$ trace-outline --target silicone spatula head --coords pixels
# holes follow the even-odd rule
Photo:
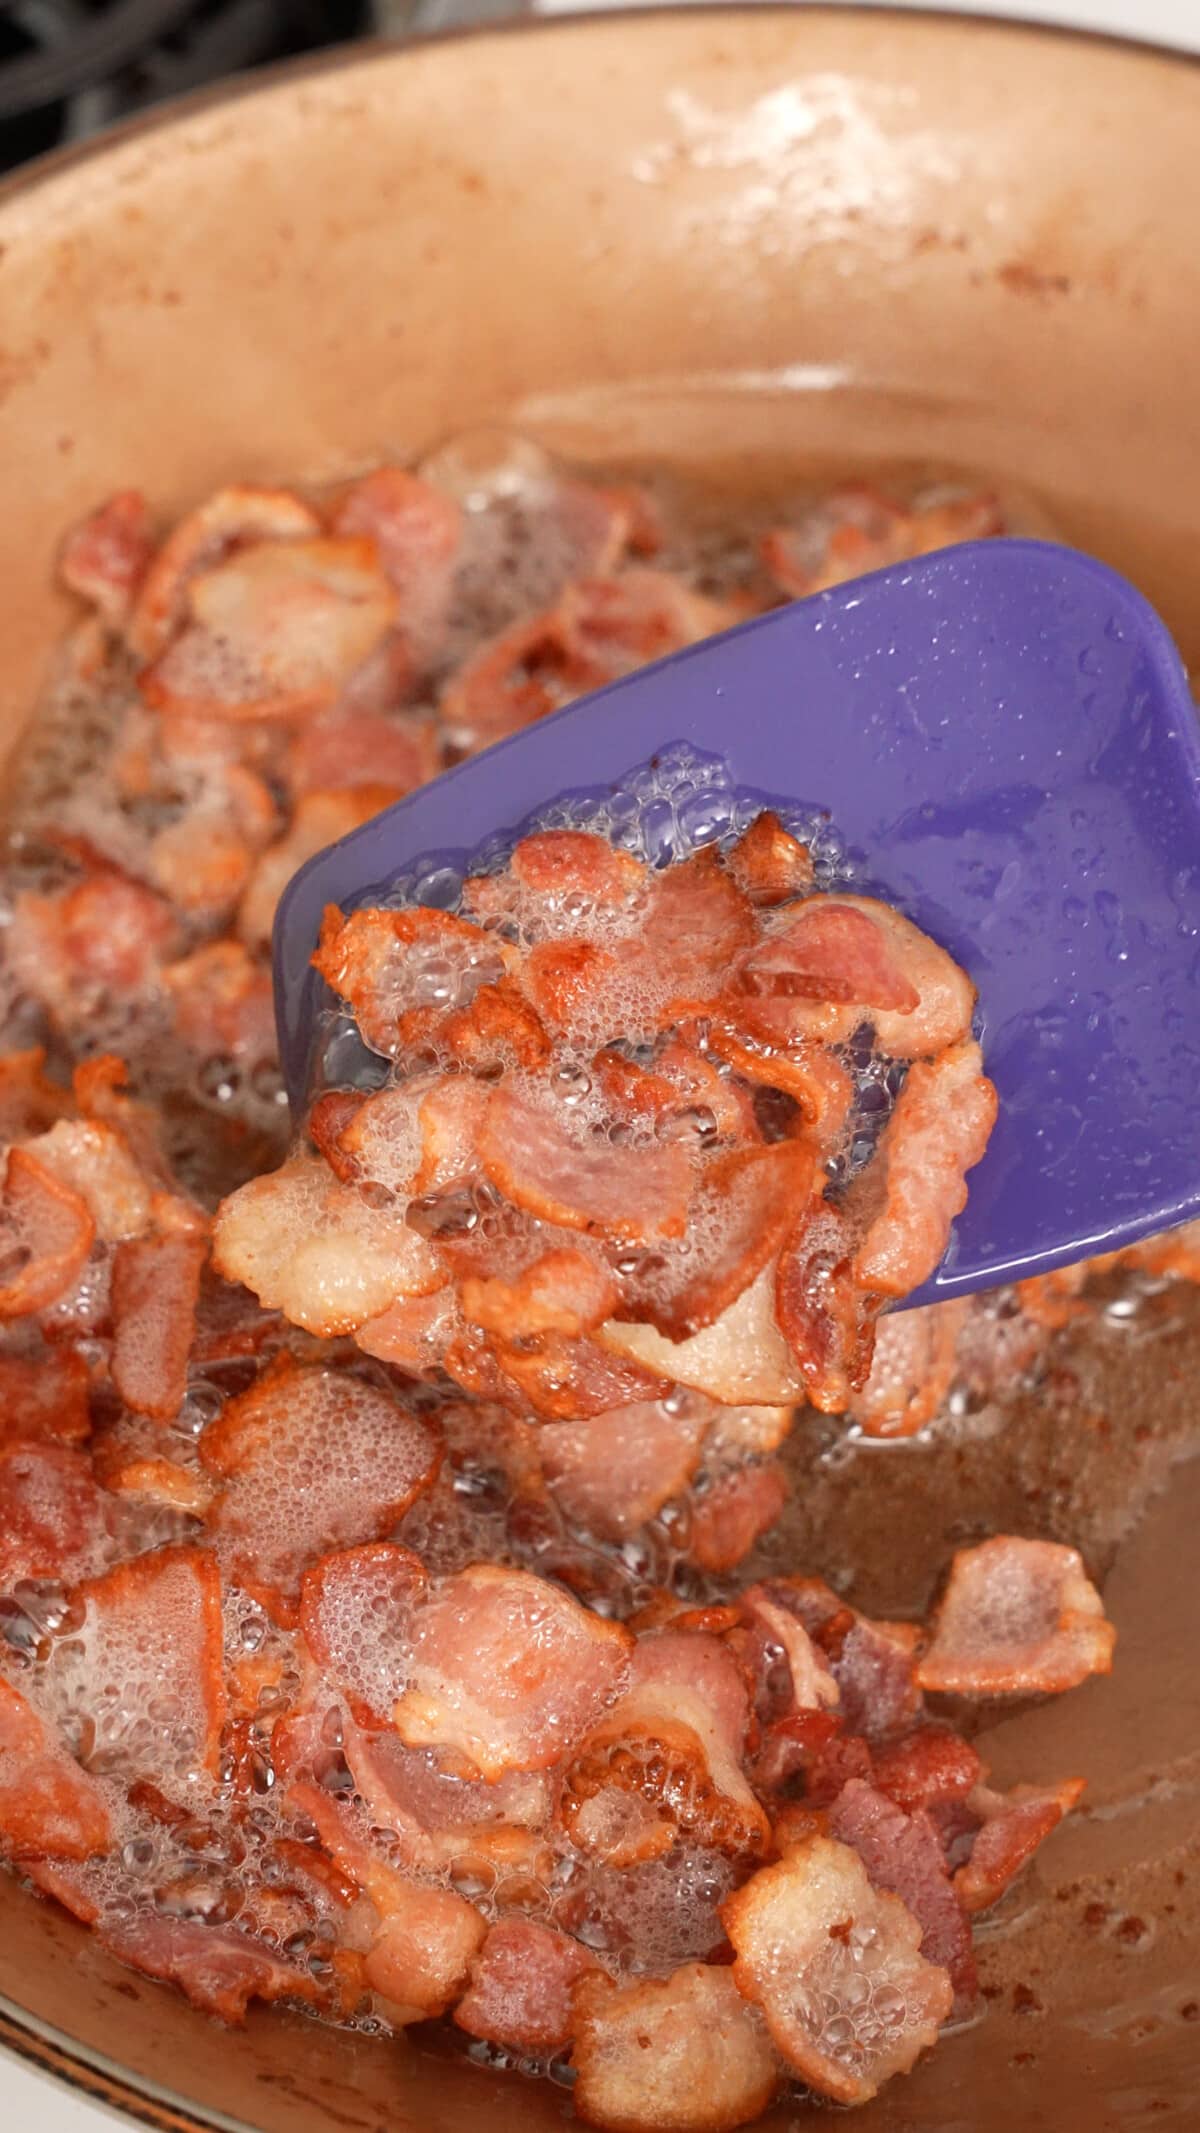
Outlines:
[[[478,850],[573,793],[625,788],[633,768],[680,744],[725,764],[731,792],[827,817],[859,885],[895,904],[951,952],[979,988],[978,1031],[1000,1101],[999,1120],[938,1274],[909,1302],[928,1302],[1014,1279],[1120,1246],[1200,1213],[1200,747],[1186,674],[1165,628],[1140,594],[1103,565],[1069,549],[1033,541],[993,540],[944,551],[792,604],[641,671],[540,721],[423,787],[311,861],[288,887],[275,927],[276,994],[281,1053],[293,1109],[302,1112],[329,1025],[330,997],[310,966],[324,908],[384,901],[398,878],[427,883],[430,901],[471,868]]]

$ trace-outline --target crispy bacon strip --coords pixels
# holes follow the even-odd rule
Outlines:
[[[286,1626],[294,1626],[299,1610],[301,1575],[307,1566],[332,1550],[384,1537],[435,1478],[442,1454],[433,1428],[389,1394],[346,1373],[281,1357],[244,1393],[229,1401],[201,1439],[200,1454],[206,1471],[226,1483],[208,1520],[214,1541],[237,1578],[259,1591],[272,1614]]]
[[[1051,1542],[1003,1536],[956,1553],[928,1643],[917,1665],[917,1679],[923,1689],[972,1696],[997,1696],[1062,1692],[1093,1674],[1110,1672],[1116,1635],[1076,1550]]]
[[[933,1272],[945,1252],[952,1222],[967,1203],[966,1172],[982,1159],[996,1118],[997,1098],[993,1084],[983,1075],[980,1048],[972,1041],[958,1044],[930,1063],[919,1061],[912,1065],[885,1131],[877,1160],[884,1168],[884,1201],[853,1257],[854,1277],[863,1289],[889,1296],[907,1295]]]
[[[320,1159],[299,1155],[276,1172],[253,1179],[223,1202],[214,1224],[213,1265],[227,1280],[244,1283],[266,1307],[281,1310],[294,1324],[326,1337],[350,1332],[381,1315],[399,1298],[429,1296],[446,1283],[447,1272],[423,1237],[394,1213],[372,1207],[352,1188],[338,1182]]]
[[[121,1243],[115,1255],[112,1276],[113,1343],[110,1364],[114,1385],[129,1409],[168,1421],[178,1412],[186,1393],[189,1356],[194,1336],[201,1275],[208,1251],[207,1238],[184,1235],[143,1237]]]
[[[22,1695],[0,1678],[0,1850],[9,1860],[50,1859],[82,1860],[108,1851],[112,1842],[112,1822],[108,1800],[101,1785],[69,1757]]]
[[[849,1398],[849,1414],[868,1436],[891,1439],[913,1435],[940,1414],[957,1374],[958,1336],[971,1306],[963,1299],[887,1315],[877,1321],[871,1369],[863,1386]]]
[[[908,2071],[950,2013],[954,1992],[948,1973],[919,1954],[922,1929],[898,1897],[873,1889],[856,1851],[826,1838],[811,1835],[792,1848],[778,1865],[761,1869],[723,1904],[721,1914],[736,1953],[733,1975],[739,1990],[762,2011],[774,2043],[792,2070],[821,2093],[843,2103],[865,2102],[894,2074]]]
[[[142,1913],[128,1921],[105,1920],[97,1928],[101,1941],[123,1962],[146,1975],[176,1984],[197,2009],[235,2027],[244,2023],[250,2000],[287,2001],[316,2006],[328,2001],[329,1994],[316,1977],[283,1959],[261,1941],[230,1927],[218,1927],[206,1922]]]
[[[583,1734],[622,1683],[630,1641],[627,1631],[584,1610],[562,1590],[526,1572],[479,1564],[442,1582],[418,1614],[412,1634],[408,1688],[395,1707],[393,1721],[401,1739],[410,1745],[436,1747],[445,1767],[467,1777],[496,1778],[509,1769],[540,1769],[560,1759]]]
[[[619,1987],[602,1978],[586,1978],[575,1988],[574,2110],[585,2123],[617,2133],[723,2133],[754,2120],[767,2108],[779,2084],[781,2069],[760,2017],[740,1994],[728,1969],[690,1962],[663,1980],[638,1980]]]

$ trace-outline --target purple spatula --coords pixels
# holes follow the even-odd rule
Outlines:
[[[911,1302],[941,1300],[1120,1246],[1200,1213],[1200,745],[1183,666],[1161,622],[1137,592],[1097,561],[1047,543],[996,540],[951,549],[791,605],[648,668],[539,722],[427,785],[307,864],[283,897],[274,938],[280,1048],[294,1110],[303,1106],[332,1001],[309,965],[324,906],[379,902],[399,876],[421,884],[423,901],[443,900],[480,848],[570,794],[625,788],[633,768],[680,744],[726,765],[728,789],[828,819],[859,884],[895,904],[950,950],[977,983],[984,1061],[999,1090],[1000,1118],[941,1268]]]

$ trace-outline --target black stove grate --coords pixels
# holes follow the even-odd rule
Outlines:
[[[0,0],[0,169],[11,170],[32,157],[87,136],[119,118],[241,70],[350,39],[374,27],[372,0]]]

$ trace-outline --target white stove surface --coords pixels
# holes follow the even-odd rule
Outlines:
[[[1168,43],[1200,52],[1200,0],[989,0],[988,6],[971,9],[967,0],[956,0],[957,10],[1057,22],[1075,27],[1120,33]],[[118,2123],[129,2125],[130,2120],[76,2097],[47,2077],[34,2073],[7,2055],[0,2052],[0,2121],[9,2133],[88,2133],[100,2133]],[[541,12],[569,12],[573,0],[538,0]],[[892,4],[928,6],[931,0],[892,0]],[[884,4],[884,0],[859,0],[862,5]]]

